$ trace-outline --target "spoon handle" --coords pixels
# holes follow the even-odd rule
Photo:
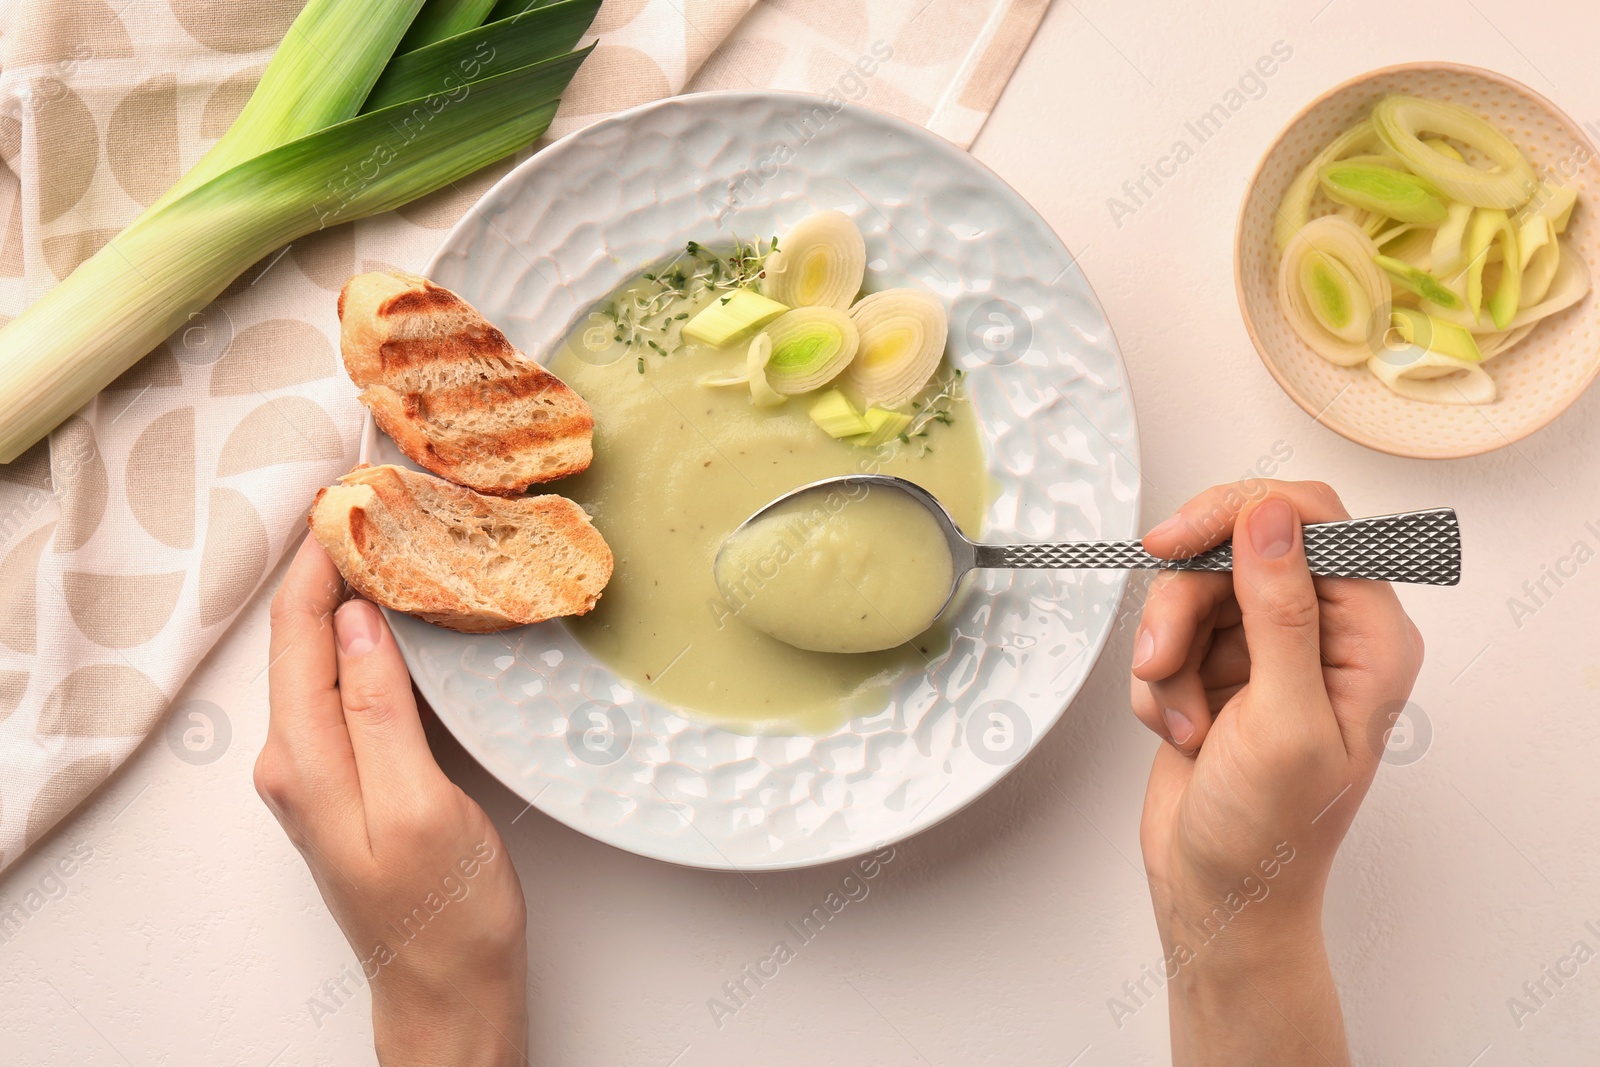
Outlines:
[[[1310,572],[1320,577],[1346,577],[1415,584],[1457,585],[1461,576],[1461,541],[1458,520],[1452,508],[1440,508],[1401,514],[1309,525],[1302,531]],[[1231,541],[1194,557],[1168,561],[1145,552],[1137,540],[1056,544],[975,546],[977,568],[1020,569],[1152,569],[1226,572],[1232,569]]]

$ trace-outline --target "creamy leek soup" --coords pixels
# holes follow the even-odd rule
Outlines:
[[[750,388],[708,386],[704,380],[743,369],[746,344],[715,348],[683,341],[681,325],[729,291],[705,279],[714,271],[723,285],[753,276],[760,263],[691,247],[690,259],[635,279],[581,320],[549,366],[590,403],[596,419],[594,462],[588,472],[553,488],[584,505],[614,551],[615,572],[595,611],[567,622],[582,645],[631,685],[693,715],[743,730],[823,732],[886,704],[890,687],[908,672],[921,671],[948,646],[949,632],[934,628],[884,650],[859,655],[796,648],[743,621],[741,605],[724,596],[713,573],[718,552],[730,534],[764,505],[805,483],[848,473],[883,473],[915,481],[943,502],[968,536],[977,536],[986,506],[986,468],[974,411],[947,367],[911,409],[923,414],[888,444],[867,448],[828,436],[810,416],[804,395],[767,409],[754,405]],[[872,559],[886,558],[915,540],[914,526],[892,524],[879,532]],[[883,607],[899,611],[886,591]]]
[[[887,650],[909,641],[931,627],[950,595],[955,566],[943,528],[923,504],[893,487],[856,485],[814,489],[778,505],[730,536],[716,560],[715,575],[723,600],[737,611],[740,621],[797,648],[822,652],[855,653]]]

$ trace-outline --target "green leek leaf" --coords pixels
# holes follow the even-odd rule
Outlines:
[[[485,19],[486,23],[503,20],[533,10],[554,5],[563,0],[501,0]]]
[[[1348,342],[1359,342],[1366,334],[1367,320],[1373,310],[1355,278],[1333,258],[1316,252],[1305,258],[1300,271],[1300,282],[1313,315],[1323,327],[1336,337]]]
[[[360,110],[368,112],[434,93],[448,93],[467,83],[568,54],[585,33],[601,4],[601,0],[565,0],[485,25],[393,59]]]
[[[481,25],[494,7],[496,0],[427,0],[397,48],[396,57],[468,31]]]

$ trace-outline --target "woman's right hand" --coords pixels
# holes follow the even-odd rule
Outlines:
[[[1203,492],[1144,538],[1146,550],[1169,559],[1198,554],[1232,538],[1234,573],[1165,572],[1153,582],[1135,641],[1131,702],[1138,719],[1166,742],[1157,753],[1146,794],[1140,839],[1168,960],[1176,1063],[1239,1062],[1263,1051],[1255,1045],[1235,1046],[1244,999],[1260,1008],[1258,1032],[1279,1031],[1284,1045],[1272,1048],[1273,1063],[1341,1061],[1345,1037],[1320,938],[1323,892],[1334,856],[1379,765],[1386,731],[1407,699],[1422,662],[1423,643],[1388,583],[1312,577],[1305,560],[1301,525],[1350,518],[1336,494],[1321,483],[1266,482],[1252,501],[1235,485]],[[1179,1027],[1187,1008],[1224,1012]],[[1232,1035],[1208,1033],[1223,1018]]]

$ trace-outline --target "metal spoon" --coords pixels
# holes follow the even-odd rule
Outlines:
[[[1309,567],[1315,576],[1358,578],[1389,582],[1451,586],[1459,583],[1461,574],[1461,546],[1459,525],[1453,508],[1440,508],[1400,514],[1307,525],[1302,534]],[[969,541],[940,502],[923,488],[905,479],[882,475],[850,475],[821,480],[795,489],[758,510],[735,530],[729,540],[766,514],[800,496],[836,488],[880,488],[903,493],[921,504],[937,521],[945,535],[954,565],[952,587],[941,613],[948,607],[963,576],[972,569],[1147,569],[1228,572],[1232,570],[1232,546],[1229,542],[1193,557],[1169,561],[1145,552],[1137,540],[1103,541],[1054,544],[982,544]]]

